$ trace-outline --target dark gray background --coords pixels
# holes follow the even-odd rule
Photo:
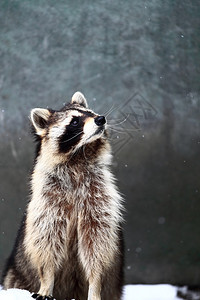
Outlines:
[[[200,1],[161,1],[157,0],[147,1],[130,0],[124,1],[55,1],[51,0],[35,1],[22,1],[0,0],[0,173],[0,267],[11,250],[19,223],[28,197],[28,181],[33,159],[34,145],[30,136],[28,115],[32,107],[46,107],[59,108],[75,91],[80,90],[85,94],[91,107],[100,113],[113,109],[108,118],[109,122],[116,124],[111,134],[114,153],[113,169],[117,177],[120,190],[124,194],[126,210],[125,216],[126,258],[126,283],[164,283],[200,285],[200,184],[199,180],[200,152]]]

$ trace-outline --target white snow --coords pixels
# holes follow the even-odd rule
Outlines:
[[[9,289],[7,290],[0,290],[0,300],[33,300],[33,298],[32,298],[30,293],[28,291],[19,289]]]
[[[126,285],[124,288],[124,293],[123,300],[176,300],[181,299],[176,296],[178,288],[174,286],[166,284],[159,284],[157,285]],[[33,300],[30,293],[29,292],[25,290],[15,289],[10,289],[6,290],[0,290],[0,300]]]
[[[171,285],[165,284],[160,284],[156,285],[126,285],[124,288],[124,295],[123,300],[176,300],[181,299],[176,297],[177,293],[177,287]]]

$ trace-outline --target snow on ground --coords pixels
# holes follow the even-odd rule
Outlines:
[[[5,291],[3,290],[0,291],[0,300],[33,300],[33,298],[32,298],[30,293],[29,292],[25,290],[15,289],[9,289]]]
[[[124,296],[123,300],[176,300],[181,299],[177,297],[177,294],[178,288],[167,284],[160,284],[158,285],[126,285],[124,288]]]
[[[177,294],[178,288],[167,284],[161,284],[157,285],[126,285],[124,288],[124,295],[123,300],[175,300],[182,299],[177,297]],[[30,293],[29,292],[25,290],[15,289],[10,289],[6,291],[4,290],[0,290],[0,300],[33,300]]]

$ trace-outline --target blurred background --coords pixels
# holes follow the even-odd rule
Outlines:
[[[28,200],[28,183],[34,155],[34,145],[29,130],[29,111],[35,107],[48,107],[59,109],[66,101],[70,101],[72,94],[79,89],[84,93],[92,109],[102,114],[109,111],[108,122],[112,124],[111,139],[114,155],[113,170],[118,179],[118,184],[124,196],[126,208],[124,230],[125,235],[126,283],[167,283],[196,286],[200,284],[200,182],[199,178],[200,162],[199,156],[200,152],[200,2],[196,0],[159,1],[117,0],[84,1],[48,0],[37,1],[25,0],[0,0],[0,270],[12,248],[18,227]]]

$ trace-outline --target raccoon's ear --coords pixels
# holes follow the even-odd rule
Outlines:
[[[36,108],[31,110],[30,118],[33,125],[35,129],[37,134],[41,136],[45,133],[47,122],[52,112],[47,109]]]
[[[72,97],[71,103],[76,103],[80,105],[81,105],[86,108],[88,107],[87,102],[87,101],[84,96],[81,92],[77,91]]]

